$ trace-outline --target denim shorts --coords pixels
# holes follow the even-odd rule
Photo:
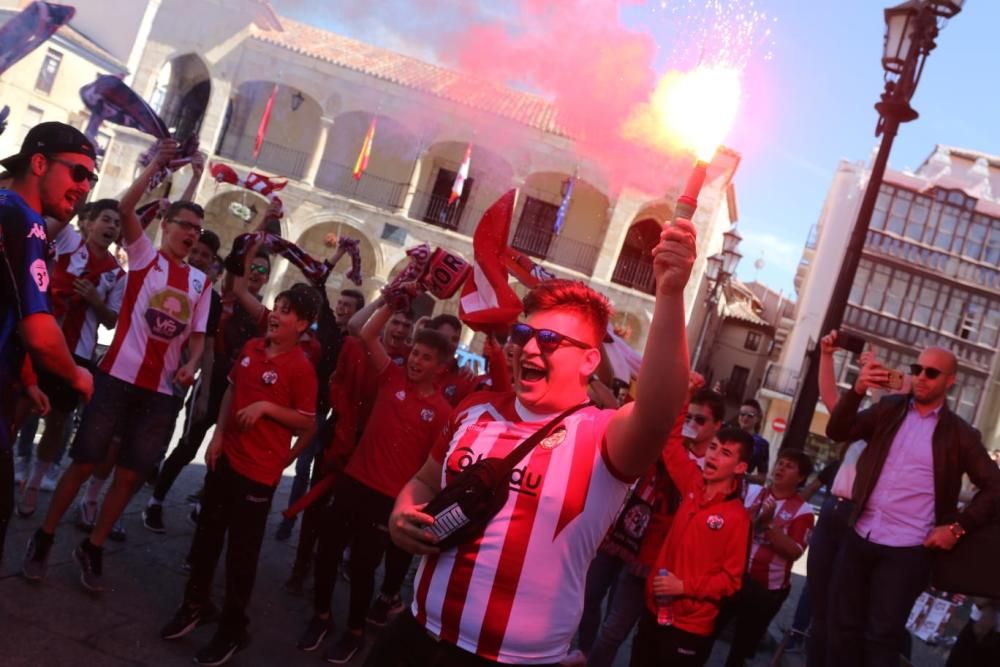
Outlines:
[[[100,371],[95,378],[95,387],[92,399],[85,407],[77,433],[70,450],[70,456],[75,462],[85,464],[98,464],[105,461],[114,438],[119,436],[121,443],[115,464],[145,476],[152,472],[167,448],[175,426],[178,400],[174,396],[142,388],[115,378]]]

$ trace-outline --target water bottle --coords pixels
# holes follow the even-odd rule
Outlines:
[[[672,608],[673,596],[667,595],[656,595],[655,600],[657,608],[657,623],[662,626],[669,626],[673,624],[673,612]],[[657,572],[658,576],[666,576],[668,572],[667,568],[662,568]]]

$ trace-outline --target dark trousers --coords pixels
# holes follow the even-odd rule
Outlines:
[[[13,453],[12,449],[0,450],[0,565],[2,565],[7,528],[13,512],[14,504],[14,466]]]
[[[227,387],[214,384],[206,390],[210,392],[205,414],[198,419],[194,419],[194,405],[201,391],[206,391],[205,383],[199,385],[188,402],[184,429],[182,437],[161,466],[152,496],[159,501],[164,501],[172,486],[185,466],[193,460],[208,430],[217,422],[223,396]]]
[[[807,663],[809,667],[825,667],[831,592],[831,581],[838,552],[849,533],[853,532],[849,525],[849,519],[853,509],[852,501],[829,496],[822,506],[815,528],[810,539],[807,555],[807,585],[809,592],[812,621],[807,642]]]
[[[771,590],[745,575],[742,586],[737,593],[723,602],[715,629],[716,637],[731,622],[735,622],[734,635],[726,665],[728,667],[740,667],[754,656],[758,645],[789,594],[790,588]]]
[[[585,653],[589,654],[600,629],[603,618],[602,610],[605,597],[614,597],[614,586],[625,563],[620,557],[598,551],[588,568],[585,582],[584,599],[584,605],[578,630],[579,640],[579,648]],[[609,598],[608,607],[612,602]]]
[[[324,445],[331,441],[334,418],[328,419],[321,415],[317,415],[316,424],[317,430],[309,442],[296,459],[295,466],[295,473],[289,495],[288,506],[294,505],[308,490],[317,480],[319,476]],[[283,518],[282,523],[290,527],[295,525],[296,517]],[[303,523],[307,519],[303,515]],[[309,547],[311,553],[312,542]]]
[[[832,580],[828,631],[827,664],[832,666],[849,665],[872,667],[898,667],[901,647],[907,634],[905,625],[915,600],[929,583],[931,561],[929,551],[922,546],[906,547],[892,547],[875,544],[857,535],[854,530],[850,530],[837,557]]]
[[[658,626],[654,615],[646,609],[640,618],[636,637],[633,643],[633,649],[630,667],[702,667],[710,657],[713,644],[713,638],[693,634],[679,629],[674,626]]]
[[[315,569],[314,610],[316,614],[329,613],[338,569],[344,549],[349,545],[351,549],[348,630],[363,630],[374,590],[375,569],[381,560],[389,540],[387,526],[388,518],[394,504],[394,499],[379,493],[348,475],[342,475],[334,486],[332,502],[325,508],[322,519]]]
[[[316,546],[323,520],[323,515],[326,507],[329,503],[330,493],[303,509],[302,522],[299,533],[295,559],[293,566],[293,576],[300,576],[304,578],[307,574],[316,557]],[[321,477],[321,467],[318,463],[313,467],[311,485],[316,484]],[[282,521],[289,521],[287,518]]]
[[[948,657],[946,667],[981,667],[1000,664],[1000,631],[994,631],[987,634],[980,640],[973,632],[974,621],[969,621],[959,635]],[[991,609],[989,613],[995,613]]]
[[[228,539],[225,568],[226,578],[225,599],[219,626],[219,632],[230,638],[240,638],[248,623],[246,612],[254,584],[259,556],[275,487],[262,484],[249,479],[234,471],[224,456],[218,460],[214,471],[207,475],[201,510],[191,550],[191,571],[185,594],[185,604],[198,607],[210,601],[212,582],[224,543]]]
[[[401,549],[389,540],[385,553],[385,563],[384,576],[380,592],[384,597],[389,598],[399,595],[404,580],[412,562],[413,555]]]
[[[410,611],[406,610],[395,618],[379,637],[364,663],[364,667],[486,667],[500,664],[464,650],[450,643],[437,639],[415,620]],[[533,667],[546,667],[539,663]],[[555,667],[555,663],[547,666]]]

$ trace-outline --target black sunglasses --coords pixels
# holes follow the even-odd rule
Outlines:
[[[918,377],[923,373],[928,379],[933,380],[942,374],[941,370],[936,368],[923,366],[919,364],[910,364],[910,372],[913,377]]]
[[[98,176],[83,165],[50,156],[46,156],[46,160],[66,166],[69,169],[71,178],[74,182],[79,183],[85,180],[89,181],[92,186],[96,184],[98,180]]]
[[[553,352],[561,346],[565,341],[583,349],[590,349],[594,346],[571,337],[548,329],[536,329],[524,323],[517,323],[511,329],[509,339],[512,344],[523,347],[534,337],[537,341],[540,350],[544,353],[548,354]]]
[[[707,416],[703,415],[687,413],[685,417],[685,422],[693,421],[699,426],[704,426],[707,422]]]

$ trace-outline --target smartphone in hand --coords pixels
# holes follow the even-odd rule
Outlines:
[[[885,385],[886,388],[895,391],[900,391],[903,387],[903,375],[900,371],[893,369],[886,369],[888,374],[888,380]]]
[[[842,332],[837,336],[836,343],[837,346],[847,351],[860,355],[864,350],[866,342],[864,338],[851,334]]]

